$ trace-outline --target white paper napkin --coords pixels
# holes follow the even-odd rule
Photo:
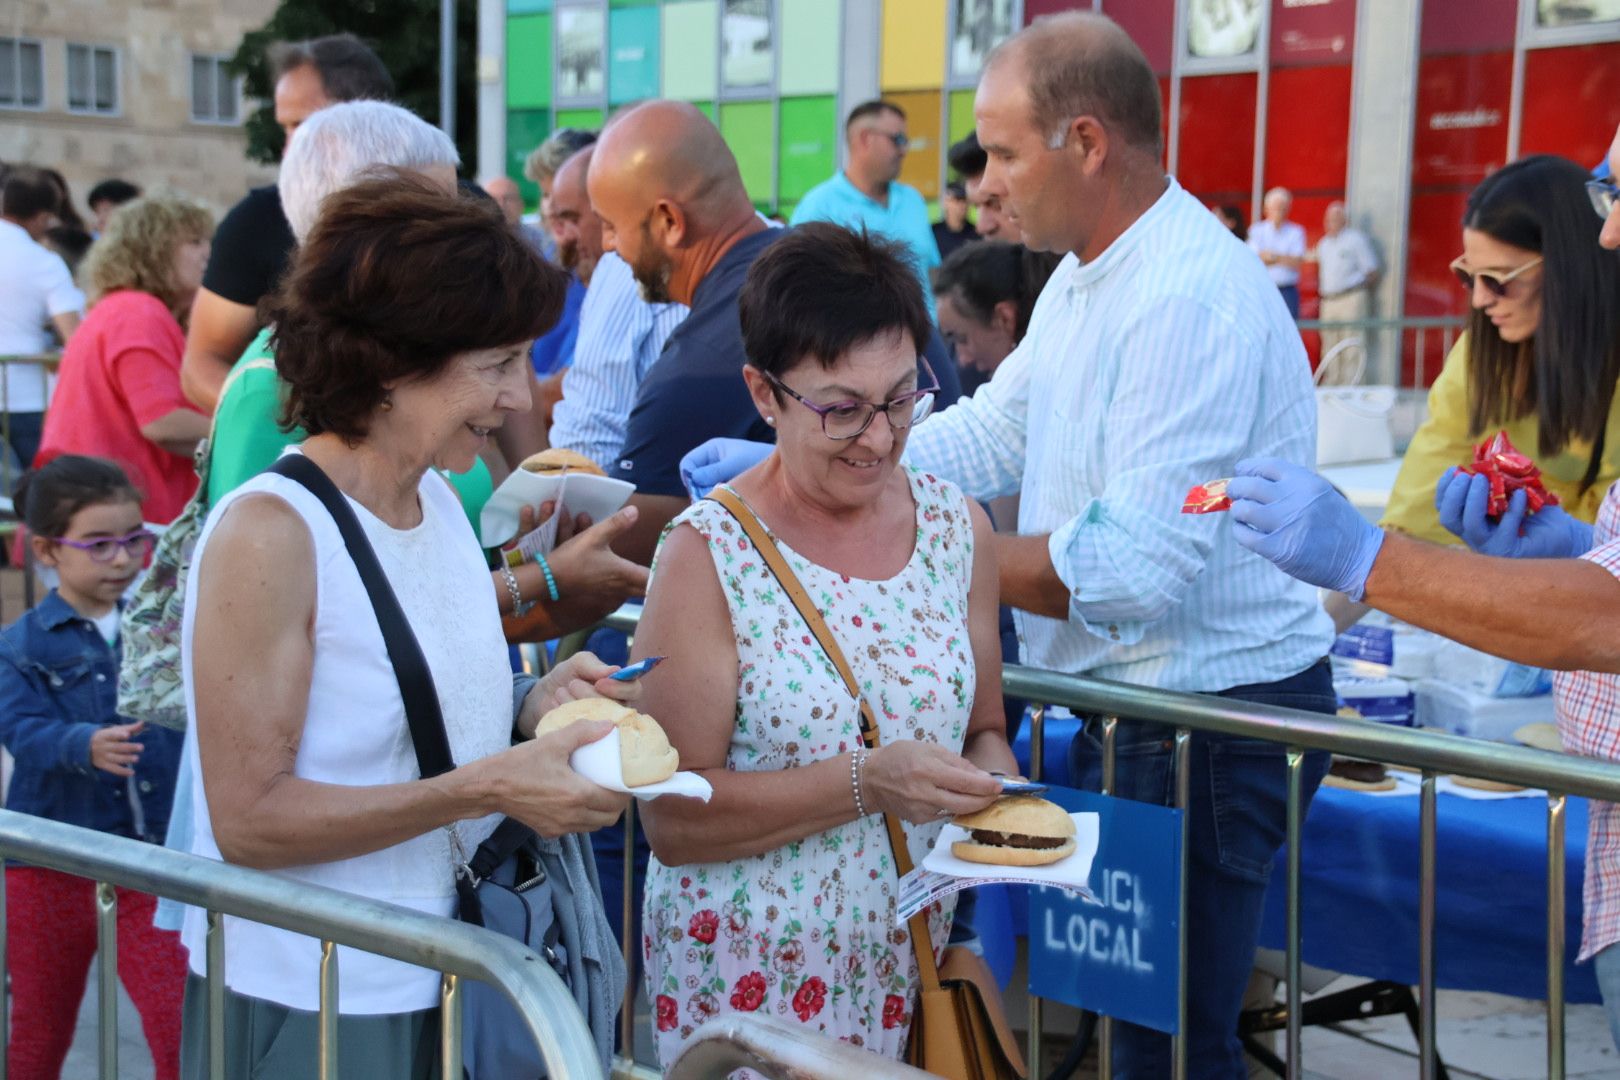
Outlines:
[[[566,500],[568,512],[589,514],[594,522],[600,522],[623,506],[635,489],[630,482],[585,473],[541,474],[519,468],[506,478],[486,503],[480,517],[480,539],[483,547],[497,547],[513,538],[518,530],[521,510],[556,498],[567,478]]]
[[[604,788],[631,794],[640,799],[650,799],[666,795],[675,795],[696,798],[706,803],[712,798],[713,790],[709,782],[697,774],[689,771],[678,771],[665,781],[631,788],[623,782],[619,731],[615,728],[601,739],[578,748],[570,757],[570,766],[580,775]]]
[[[968,830],[954,824],[945,824],[933,848],[922,862],[923,869],[955,877],[985,880],[1029,882],[1087,891],[1091,866],[1099,845],[1099,815],[1095,812],[1077,812],[1069,815],[1076,827],[1075,851],[1060,861],[1042,866],[1002,866],[964,861],[951,854],[952,842],[970,839]]]

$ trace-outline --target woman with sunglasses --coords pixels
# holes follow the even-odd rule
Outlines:
[[[993,772],[1017,772],[1004,734],[997,627],[998,584],[988,518],[953,485],[900,464],[907,436],[932,405],[932,372],[916,364],[931,331],[921,289],[902,247],[828,224],[811,222],[778,239],[751,267],[738,304],[748,361],[742,372],[759,414],[778,433],[775,451],[726,487],[761,520],[846,655],[881,730],[879,749],[862,749],[860,710],[813,632],[725,506],[702,499],[675,520],[658,552],[634,654],[670,656],[645,688],[645,709],[660,719],[682,761],[714,786],[712,802],[665,798],[645,805],[652,852],[644,900],[644,949],[661,1061],[666,1068],[699,1025],[724,1011],[760,1011],[898,1059],[904,1049],[915,1003],[916,965],[909,931],[896,917],[898,882],[882,815],[902,818],[912,859],[920,861],[948,817],[986,807],[1001,791]],[[953,904],[949,900],[929,921],[932,944],[946,943]]]
[[[91,309],[65,350],[35,464],[42,464],[61,454],[97,455],[120,463],[140,492],[144,520],[167,525],[182,511],[198,483],[192,457],[198,441],[208,433],[208,421],[181,394],[179,372],[185,345],[185,326],[208,259],[214,222],[208,212],[196,203],[172,195],[141,198],[118,209],[81,268]]]
[[[160,843],[169,817],[182,740],[177,732],[128,722],[115,711],[119,656],[119,601],[152,550],[154,535],[142,527],[140,495],[117,464],[97,458],[65,454],[24,478],[15,495],[37,563],[55,569],[60,584],[0,636],[0,741],[15,759],[6,808],[136,840]],[[72,1041],[87,972],[97,944],[96,886],[92,881],[47,869],[13,864],[5,869],[6,921],[12,1001],[8,1077],[57,1078]],[[153,927],[154,896],[117,888],[118,973],[139,1011],[158,1080],[178,1076],[185,960],[178,934]]]
[[[1435,542],[1456,543],[1463,524],[1461,498],[1439,499],[1450,487],[1448,469],[1470,462],[1474,445],[1501,429],[1540,466],[1546,485],[1575,520],[1592,523],[1607,489],[1620,475],[1620,415],[1615,409],[1616,378],[1620,371],[1620,261],[1598,245],[1602,222],[1595,219],[1587,172],[1568,160],[1542,154],[1508,165],[1487,178],[1469,197],[1463,224],[1463,253],[1450,265],[1472,303],[1468,330],[1457,342],[1429,394],[1429,415],[1408,449],[1382,524]]]

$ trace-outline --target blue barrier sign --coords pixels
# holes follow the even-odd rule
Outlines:
[[[1046,797],[1072,811],[1096,811],[1099,815],[1100,843],[1088,882],[1103,904],[1091,904],[1056,888],[1031,887],[1028,932],[1030,993],[1174,1035],[1177,1025],[1179,896],[1182,811],[1055,786]]]

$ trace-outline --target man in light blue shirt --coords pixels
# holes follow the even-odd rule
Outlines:
[[[1237,460],[1257,454],[1309,464],[1315,449],[1315,403],[1300,337],[1263,265],[1160,166],[1161,108],[1153,70],[1125,33],[1104,16],[1077,12],[1041,20],[993,52],[976,95],[976,131],[989,159],[979,190],[1000,200],[1032,249],[1067,253],[1038,300],[1026,336],[985,387],[912,431],[906,459],[955,482],[976,500],[1021,492],[1018,535],[997,535],[1003,601],[1016,608],[1025,661],[1038,667],[1332,713],[1336,705],[1326,656],[1333,632],[1312,588],[1286,578],[1237,544],[1228,514],[1183,515],[1182,500],[1193,485],[1233,475]],[[1287,773],[1283,746],[1197,733],[1191,744],[1188,1011],[1189,1076],[1225,1080],[1248,1076],[1235,1029],[1259,931],[1269,868],[1284,837]],[[1171,802],[1170,728],[1122,721],[1117,742],[1116,795],[1161,803]],[[1168,1037],[1121,1022],[1114,1035],[1116,1077],[1170,1076]],[[1071,748],[1074,775],[1100,778],[1100,744],[1094,719]],[[1327,770],[1326,754],[1311,754],[1304,769],[1307,797]],[[1162,913],[1176,898],[1158,895],[1147,902]],[[1130,970],[1109,968],[1107,978],[1132,978]]]
[[[844,170],[809,191],[795,209],[790,223],[796,225],[808,221],[828,221],[858,230],[863,226],[869,231],[908,245],[932,311],[931,271],[941,260],[926,205],[919,191],[897,180],[909,144],[904,111],[885,101],[870,101],[853,108],[846,123],[847,162]]]
[[[686,316],[687,306],[677,303],[652,304],[645,301],[630,268],[616,252],[605,252],[597,262],[581,313],[573,364],[563,382],[563,396],[554,409],[550,445],[580,452],[607,471],[617,462],[625,439],[628,419],[643,378],[661,353],[667,338]]]

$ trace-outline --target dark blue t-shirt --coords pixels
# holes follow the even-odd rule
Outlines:
[[[787,233],[787,229],[766,229],[736,242],[696,288],[689,315],[669,337],[660,356],[645,376],[628,421],[625,445],[610,475],[634,483],[639,494],[687,497],[678,471],[681,457],[713,436],[774,443],[774,432],[757,413],[741,373],[746,358],[738,312],[738,298],[748,270],[760,253]],[[932,336],[925,354],[941,385],[935,409],[954,403],[961,394],[955,365],[937,333]]]

